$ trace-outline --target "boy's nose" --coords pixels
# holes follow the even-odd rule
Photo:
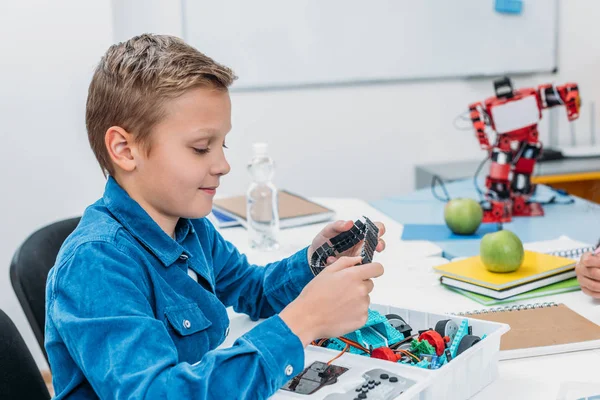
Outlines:
[[[213,165],[213,174],[221,176],[229,173],[231,169],[230,165],[227,161],[223,154],[219,159],[217,163]]]

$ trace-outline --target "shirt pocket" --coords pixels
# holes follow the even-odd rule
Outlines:
[[[204,314],[195,302],[189,304],[166,307],[165,310],[165,315],[171,327],[181,336],[189,336],[204,330],[210,327],[212,323]]]
[[[166,323],[169,328],[169,333],[177,350],[179,362],[187,362],[191,364],[198,362],[206,352],[210,350],[213,342],[211,335],[209,332],[212,323],[204,314],[196,303],[165,307],[164,313],[166,317]]]

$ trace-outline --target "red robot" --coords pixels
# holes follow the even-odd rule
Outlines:
[[[558,87],[550,84],[541,85],[537,88],[527,88],[514,90],[509,78],[505,77],[494,82],[496,96],[488,98],[483,102],[476,102],[469,106],[470,118],[482,149],[488,152],[491,163],[490,172],[486,179],[487,192],[485,196],[488,203],[484,208],[483,222],[501,223],[510,222],[513,216],[542,216],[544,212],[540,204],[528,201],[535,189],[530,180],[535,163],[542,150],[537,128],[543,109],[564,105],[566,109],[568,120],[572,121],[578,118],[581,103],[577,83],[568,83]],[[496,132],[496,142],[491,146],[486,133],[486,125]]]

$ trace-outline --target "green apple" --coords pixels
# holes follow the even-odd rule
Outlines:
[[[524,257],[524,248],[522,242],[517,235],[510,231],[505,230],[486,234],[482,239],[480,245],[480,256],[483,263],[488,270],[492,272],[498,272],[503,273],[516,271],[522,264]]]
[[[476,200],[469,198],[457,198],[449,201],[444,208],[444,218],[447,225],[453,233],[461,235],[471,235],[477,231],[482,221],[483,215],[483,211],[480,205]]]

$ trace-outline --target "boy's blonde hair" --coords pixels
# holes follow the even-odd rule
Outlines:
[[[146,151],[150,151],[149,135],[152,129],[164,116],[163,102],[181,95],[189,89],[197,87],[208,87],[226,91],[236,78],[232,70],[214,61],[177,37],[162,35],[143,34],[110,47],[96,69],[89,87],[86,109],[86,125],[90,144],[104,174],[114,175],[114,168],[105,145],[105,134],[110,126],[119,126],[134,136],[134,140],[142,144]]]

